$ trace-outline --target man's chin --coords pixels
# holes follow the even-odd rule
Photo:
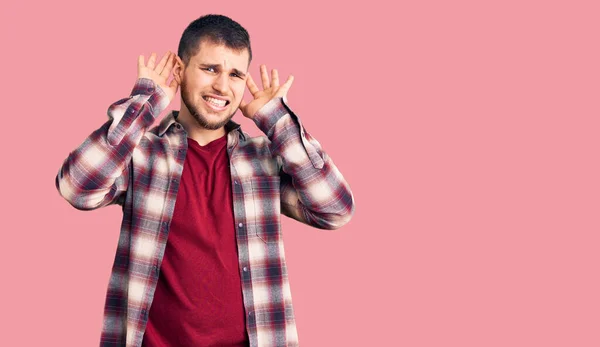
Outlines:
[[[229,116],[224,118],[218,117],[213,116],[215,115],[210,115],[207,117],[200,115],[193,115],[199,125],[204,128],[210,130],[215,130],[219,129],[229,122],[229,121],[233,116],[233,114]]]

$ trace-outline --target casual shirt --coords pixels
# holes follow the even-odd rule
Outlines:
[[[71,205],[80,210],[91,210],[113,204],[122,206],[123,216],[115,259],[108,286],[100,345],[105,346],[141,346],[163,259],[188,146],[187,132],[177,120],[178,111],[171,111],[153,128],[153,123],[170,102],[163,90],[150,79],[138,78],[129,97],[117,101],[108,108],[108,121],[91,133],[64,161],[55,179],[56,189]],[[271,99],[251,118],[265,136],[250,137],[233,120],[225,125],[232,186],[234,218],[243,301],[250,346],[299,346],[280,226],[280,214],[320,229],[336,229],[347,223],[354,213],[354,199],[348,184],[329,156],[323,151],[319,142],[307,132],[299,118],[290,110],[284,97]]]

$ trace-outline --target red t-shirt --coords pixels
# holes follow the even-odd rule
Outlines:
[[[142,346],[148,347],[179,346],[227,346],[236,347],[249,345],[245,325],[245,312],[243,304],[233,212],[230,171],[226,145],[226,135],[203,146],[188,137],[188,147],[165,252],[157,286],[151,307]]]

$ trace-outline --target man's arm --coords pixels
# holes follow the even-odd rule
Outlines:
[[[277,97],[268,102],[254,115],[253,120],[271,141],[270,146],[271,153],[276,156],[281,164],[281,212],[287,216],[314,227],[325,229],[336,229],[344,225],[350,220],[355,208],[353,196],[348,184],[329,156],[323,151],[319,142],[305,130],[300,120],[286,104],[285,97]]]
[[[174,63],[174,55],[168,52],[155,67],[155,52],[151,55],[146,66],[143,55],[138,57],[138,78],[129,97],[113,103],[107,110],[109,120],[87,137],[80,146],[70,153],[61,166],[55,179],[55,185],[58,191],[71,205],[80,210],[92,210],[115,203],[122,204],[123,193],[127,192],[131,168],[131,159],[134,150],[147,130],[158,116],[168,105],[173,98],[179,86],[175,78],[168,87],[166,83]]]

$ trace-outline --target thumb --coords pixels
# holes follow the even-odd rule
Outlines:
[[[179,84],[176,79],[173,79],[170,84],[169,87],[173,92],[174,95],[177,91],[179,86]]]
[[[249,111],[248,106],[249,104],[243,98],[240,104],[239,108],[243,115],[248,118],[252,118],[250,117],[253,116],[248,114]]]

